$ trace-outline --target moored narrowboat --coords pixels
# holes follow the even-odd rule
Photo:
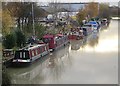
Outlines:
[[[91,27],[84,27],[84,26],[79,29],[83,30],[83,34],[84,36],[88,36],[88,35],[92,34],[93,30]]]
[[[102,19],[101,23],[103,24],[101,25],[107,25],[108,22],[107,19]]]
[[[59,34],[55,35],[49,34],[47,34],[43,36],[43,39],[44,43],[48,43],[50,51],[54,51],[56,49],[65,45],[69,42],[68,36],[66,35]]]
[[[21,64],[22,63],[23,64],[30,63],[40,58],[41,57],[42,57],[48,54],[49,53],[49,49],[48,44],[39,44],[35,45],[31,45],[21,49],[15,51],[15,53],[12,63],[15,64]]]
[[[70,32],[68,37],[69,37],[70,40],[78,40],[83,39],[83,30],[80,30],[79,26],[78,28],[77,28],[73,30],[71,28],[71,32]]]

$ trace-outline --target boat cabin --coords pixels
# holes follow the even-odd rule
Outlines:
[[[15,51],[15,55],[13,59],[13,62],[22,62],[20,63],[24,62],[28,62],[28,63],[32,62],[41,57],[45,55],[49,52],[49,48],[47,44],[39,44],[41,45],[37,44],[39,45],[31,45],[23,48]]]
[[[47,44],[48,42],[49,48],[49,49],[53,49],[53,50],[67,43],[68,41],[68,37],[69,36],[60,34],[52,35],[48,34],[44,36],[43,37],[43,42]]]

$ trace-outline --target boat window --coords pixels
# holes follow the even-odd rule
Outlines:
[[[108,20],[103,20],[105,22]]]
[[[15,57],[13,58],[18,59],[28,59],[29,57],[29,51],[16,51],[15,53]]]
[[[29,52],[27,52],[29,51],[25,52],[25,59],[29,59]]]
[[[22,52],[20,52],[20,58],[22,58]]]
[[[23,58],[25,58],[25,52],[23,52]]]
[[[32,56],[34,56],[34,51],[32,51]]]
[[[38,50],[36,48],[35,52],[36,50],[36,56],[38,54]]]
[[[91,25],[85,25],[83,26],[89,27],[93,26]]]
[[[43,42],[47,43],[52,39],[48,38],[45,38],[44,37]]]
[[[93,27],[96,27],[96,25],[93,25]]]

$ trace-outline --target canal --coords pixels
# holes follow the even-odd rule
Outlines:
[[[27,67],[18,68],[14,68],[12,67],[8,68],[9,73],[12,77],[12,83],[15,84],[114,84],[118,83],[118,22],[120,22],[120,21],[116,20],[111,20],[111,22],[109,26],[107,27],[103,26],[99,32],[94,32],[93,34],[86,38],[82,40],[71,41],[71,43],[65,47],[62,48],[57,51],[54,52],[36,61],[31,65]]]

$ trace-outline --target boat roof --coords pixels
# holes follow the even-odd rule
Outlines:
[[[35,45],[29,45],[23,48],[19,49],[20,50],[28,50],[32,49],[46,45],[44,44],[37,44]]]
[[[57,34],[57,36],[64,36],[61,34]]]
[[[54,36],[55,35],[48,34],[46,35],[44,35],[43,38],[53,38]]]
[[[97,24],[97,22],[95,21],[90,21],[86,24]]]
[[[107,19],[102,19],[102,21],[107,21]]]
[[[87,24],[82,25],[85,27],[92,27],[92,24],[87,23]]]
[[[88,29],[89,27],[84,26],[80,28],[84,28]]]

